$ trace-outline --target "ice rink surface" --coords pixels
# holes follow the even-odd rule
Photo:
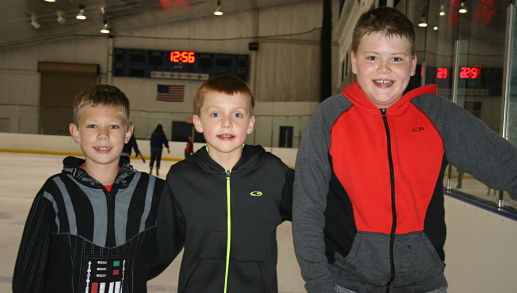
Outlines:
[[[51,155],[9,153],[0,152],[0,230],[2,234],[0,241],[0,253],[2,261],[0,263],[0,292],[11,292],[11,283],[14,265],[22,232],[26,218],[34,197],[45,181],[50,176],[61,171],[63,156]],[[278,270],[279,293],[300,293],[305,292],[299,268],[294,255],[290,222],[286,222],[280,226],[277,232],[279,255],[277,270]],[[149,293],[170,292],[177,292],[177,279],[181,258],[180,254],[166,271],[148,283]],[[144,164],[141,160],[133,159],[131,164],[140,171],[149,172],[148,163]],[[169,161],[162,161],[160,177],[164,178],[173,162]]]

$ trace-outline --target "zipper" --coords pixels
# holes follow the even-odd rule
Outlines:
[[[110,248],[116,246],[114,225],[115,203],[114,196],[112,195],[116,193],[116,188],[117,187],[113,186],[111,192],[109,192],[103,187],[106,196],[107,202],[107,211],[108,223],[107,232],[106,247]]]
[[[386,133],[388,158],[390,174],[390,190],[391,198],[392,220],[392,225],[390,233],[390,246],[389,250],[390,254],[390,270],[391,276],[389,281],[387,284],[386,292],[389,293],[390,291],[390,284],[394,281],[395,271],[394,254],[393,250],[394,246],[394,241],[397,223],[397,215],[395,203],[395,185],[394,170],[392,153],[391,144],[391,138],[390,131],[385,108],[380,109]]]
[[[230,180],[231,170],[225,171],[226,177],[226,190],[227,212],[227,235],[226,256],[225,275],[224,284],[224,288],[223,293],[227,293],[228,282],[229,268],[230,262],[231,240],[232,229],[231,222],[231,184]]]

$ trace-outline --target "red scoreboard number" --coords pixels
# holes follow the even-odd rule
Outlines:
[[[442,67],[438,67],[437,69],[436,78],[439,79],[447,79],[448,75],[448,68]]]
[[[195,52],[191,51],[170,51],[170,62],[177,63],[195,63],[196,59]]]
[[[479,66],[476,66],[472,67],[460,67],[460,72],[459,74],[460,78],[465,79],[476,79],[480,74],[481,70]]]
[[[460,67],[459,76],[460,79],[475,79],[479,77],[481,72],[481,67],[477,65],[473,67],[468,67],[464,66]],[[438,67],[436,73],[436,78],[439,79],[447,79],[449,76],[449,69],[445,67]]]

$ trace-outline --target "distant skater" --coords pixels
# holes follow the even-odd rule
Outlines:
[[[184,158],[187,159],[191,156],[192,156],[193,152],[193,145],[192,138],[190,135],[187,139],[186,146],[184,150]]]
[[[169,154],[170,152],[168,141],[166,136],[163,130],[163,126],[160,124],[158,124],[153,132],[151,136],[150,143],[151,148],[150,169],[150,174],[152,174],[155,161],[156,163],[156,175],[159,176],[159,172],[163,148],[164,146]]]
[[[120,161],[123,163],[130,163],[130,158],[132,150],[134,150],[136,156],[141,158],[142,161],[145,165],[145,159],[141,152],[140,152],[137,141],[133,133],[132,135],[128,142],[124,144],[124,146],[121,155]]]

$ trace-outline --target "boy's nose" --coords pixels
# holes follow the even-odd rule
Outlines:
[[[380,72],[390,72],[391,70],[389,65],[387,61],[381,61],[379,64],[378,68],[377,66],[377,71]]]
[[[222,125],[220,125],[224,128],[230,128],[232,126],[232,122],[230,117],[226,116],[225,116],[222,121]]]
[[[98,130],[97,137],[100,139],[107,139],[105,138],[109,137],[109,132],[107,128],[101,127]]]

